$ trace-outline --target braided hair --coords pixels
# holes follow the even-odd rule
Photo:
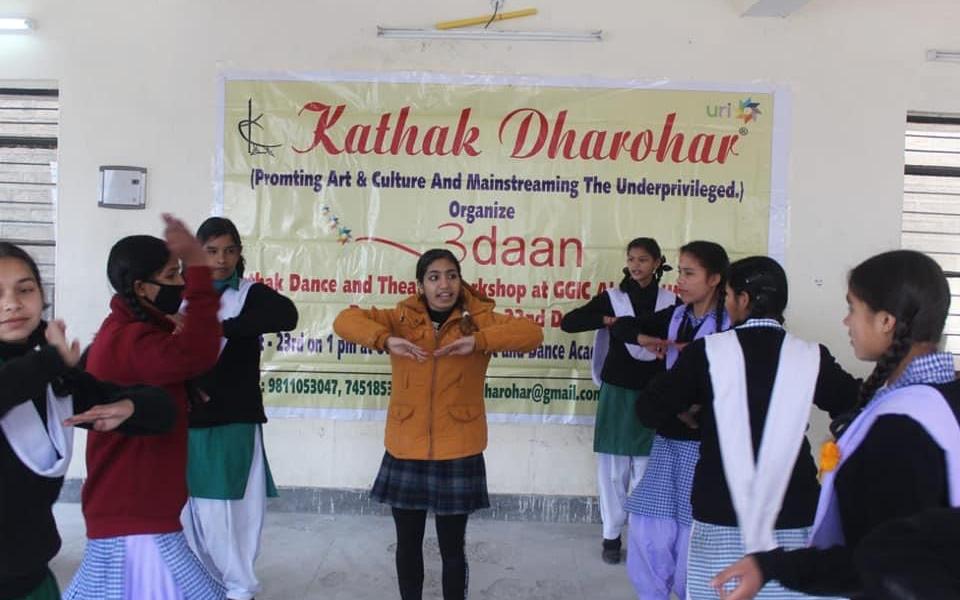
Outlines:
[[[431,264],[438,260],[445,259],[451,262],[454,266],[463,285],[468,285],[462,279],[461,266],[459,261],[452,252],[446,249],[440,249],[436,248],[428,250],[421,255],[416,264],[416,280],[422,285],[428,269]],[[462,315],[459,325],[461,333],[466,336],[471,335],[480,329],[479,328],[464,305],[464,297],[462,291],[455,306],[462,309]]]
[[[658,266],[654,272],[653,277],[653,283],[658,285],[664,273],[672,270],[671,266],[667,265],[663,258],[660,246],[654,238],[644,237],[638,237],[630,241],[626,248],[627,255],[632,249],[641,249],[650,255],[654,261],[659,261]],[[624,276],[618,286],[620,290],[626,292],[631,278],[629,269],[625,267],[621,270]]]
[[[688,254],[695,258],[706,271],[708,275],[719,275],[720,279],[715,289],[716,299],[715,314],[716,332],[722,329],[725,310],[724,299],[730,261],[724,248],[715,242],[705,241],[692,241],[680,248],[680,254]]]
[[[861,409],[886,382],[907,355],[914,343],[922,342],[939,343],[950,306],[950,289],[943,271],[933,259],[919,252],[907,250],[897,250],[877,255],[863,262],[850,272],[848,283],[849,292],[875,312],[885,311],[896,319],[891,344],[877,362],[873,371],[861,385],[858,404]]]
[[[135,282],[148,280],[164,267],[170,259],[170,253],[165,242],[158,238],[147,235],[135,235],[123,238],[114,244],[109,254],[107,268],[107,276],[113,288],[125,302],[138,320],[147,321],[148,315],[134,289]]]

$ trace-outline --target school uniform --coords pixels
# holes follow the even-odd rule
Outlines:
[[[878,527],[865,537],[855,552],[855,564],[863,582],[865,595],[880,600],[892,600],[932,598],[960,598],[960,544],[960,508],[941,508],[928,510],[908,518],[890,521]]]
[[[697,415],[702,437],[691,496],[693,516],[687,574],[687,597],[696,600],[718,598],[708,581],[727,566],[749,552],[782,547],[795,548],[807,546],[819,494],[816,466],[805,434],[812,404],[836,417],[850,409],[855,404],[860,383],[841,368],[825,347],[803,341],[785,332],[781,324],[771,319],[752,319],[732,330],[692,342],[681,354],[674,368],[648,389],[647,418],[654,423],[700,405]],[[798,598],[802,596],[770,582],[756,598]]]
[[[960,387],[954,380],[953,357],[947,353],[934,353],[915,358],[897,380],[879,391],[843,433],[837,443],[840,453],[839,466],[824,476],[809,548],[790,551],[781,548],[753,554],[766,580],[777,580],[786,587],[810,594],[828,594],[861,599],[868,598],[854,560],[855,553],[867,535],[886,523],[932,509],[960,506]]]
[[[595,330],[594,353],[591,365],[593,380],[601,388],[595,424],[593,450],[597,453],[598,495],[604,540],[619,539],[627,518],[624,508],[628,496],[640,480],[647,465],[654,433],[641,425],[635,416],[635,404],[638,393],[652,377],[663,371],[663,361],[639,345],[612,340],[604,323],[604,317],[632,317],[649,315],[656,311],[671,307],[676,303],[676,295],[654,283],[642,288],[637,282],[628,279],[617,288],[610,289],[596,296],[584,306],[565,314],[561,322],[561,330],[570,333]]]
[[[163,435],[135,438],[111,432],[92,432],[88,435],[86,458],[88,474],[81,493],[88,540],[80,567],[63,597],[67,600],[223,600],[225,591],[190,550],[182,531],[180,516],[187,499],[187,381],[209,371],[217,361],[222,330],[217,317],[219,298],[212,285],[209,267],[187,267],[184,296],[188,304],[181,331],[173,334],[174,325],[166,316],[146,306],[147,321],[140,320],[123,298],[116,296],[111,300],[111,311],[102,324],[89,351],[87,368],[95,376],[123,384],[146,383],[164,388],[174,400],[176,416],[173,428]]]
[[[143,386],[125,388],[99,381],[81,370],[67,367],[57,350],[46,343],[44,335],[45,323],[40,326],[24,344],[0,343],[0,600],[27,598],[40,600],[59,598],[59,590],[47,565],[59,550],[61,543],[52,512],[52,507],[60,492],[71,457],[73,444],[73,428],[62,425],[63,420],[97,405],[128,399],[134,403],[134,413],[117,430],[129,435],[163,432],[173,425],[174,411],[170,398],[160,389]]]
[[[226,587],[228,597],[235,600],[250,600],[260,591],[260,585],[253,568],[259,549],[267,498],[277,496],[262,440],[262,424],[266,422],[260,380],[261,335],[294,329],[299,315],[292,301],[264,285],[234,278],[217,283],[221,288],[219,316],[223,330],[220,356],[215,369],[192,382],[196,397],[189,414],[188,483],[189,500],[181,516],[185,534],[191,547],[205,565]]]
[[[686,562],[690,528],[692,524],[690,497],[695,467],[699,454],[700,432],[687,426],[674,416],[652,422],[645,414],[651,403],[644,389],[636,403],[637,415],[646,426],[655,426],[656,432],[648,465],[643,477],[628,499],[625,510],[631,515],[627,561],[628,573],[639,596],[645,600],[667,600],[672,592],[683,599],[686,593]],[[611,329],[612,336],[623,341],[635,340],[639,333],[681,343],[688,343],[729,327],[729,319],[724,315],[718,325],[716,311],[712,310],[698,318],[689,306],[680,305],[674,308],[658,312],[646,319],[620,319]],[[666,369],[671,369],[680,355],[680,350],[671,344],[666,353]]]

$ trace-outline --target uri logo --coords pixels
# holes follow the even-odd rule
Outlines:
[[[745,125],[753,121],[758,120],[758,116],[762,114],[759,108],[759,103],[754,101],[750,97],[739,101],[736,118],[742,120]]]

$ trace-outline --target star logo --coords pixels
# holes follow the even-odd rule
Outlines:
[[[759,103],[752,100],[752,98],[748,98],[740,101],[739,100],[737,114],[736,118],[742,120],[744,124],[757,120],[758,116],[762,114],[759,108]]]

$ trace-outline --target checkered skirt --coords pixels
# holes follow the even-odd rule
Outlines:
[[[625,508],[627,512],[643,516],[675,520],[681,525],[690,526],[692,521],[691,494],[695,468],[699,458],[699,450],[700,442],[696,441],[670,439],[657,435],[654,440],[648,464],[641,481],[634,489],[627,501]]]
[[[372,498],[395,508],[414,510],[427,510],[439,515],[467,514],[490,506],[487,488],[485,465],[483,454],[449,460],[414,460],[398,459],[385,452],[380,469],[371,491]]]
[[[125,566],[128,560],[136,561],[137,557],[127,557],[126,537],[89,539],[79,568],[63,596],[63,600],[134,600],[126,596],[127,586],[124,580]],[[221,585],[213,579],[189,547],[183,532],[157,534],[153,536],[161,558],[166,565],[184,600],[225,600],[225,592]],[[142,590],[136,597],[149,597],[154,590]]]
[[[687,572],[687,593],[690,600],[718,600],[719,596],[709,583],[713,577],[727,567],[740,559],[746,554],[739,528],[715,525],[694,521],[691,532]],[[787,589],[775,581],[769,581],[754,598],[761,600],[827,600],[823,597],[811,596]],[[775,530],[774,535],[779,547],[789,550],[806,547],[809,538],[810,528]],[[733,589],[734,585],[727,585],[728,594]]]

